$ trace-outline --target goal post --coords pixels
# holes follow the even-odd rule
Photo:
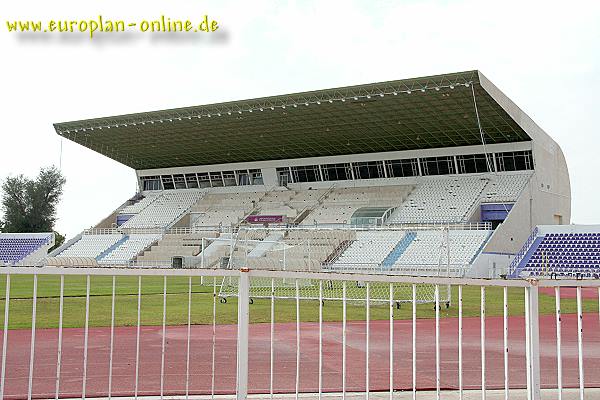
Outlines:
[[[333,265],[326,262],[334,251],[341,246],[340,231],[329,229],[320,231],[313,228],[304,230],[298,229],[241,230],[237,233],[224,235],[218,238],[204,238],[201,255],[203,268],[216,268],[235,269],[244,268],[264,270],[284,270],[310,272],[353,272],[378,275],[383,274],[421,276],[459,276],[464,267],[449,264],[448,229],[440,229],[440,242],[431,250],[440,255],[437,263],[409,265],[396,270],[384,269],[379,265],[357,266]],[[296,298],[296,279],[275,279],[254,277],[250,283],[250,297],[256,299],[273,297],[280,299]],[[319,300],[319,281],[308,277],[297,281],[301,299]],[[346,300],[363,302],[366,298],[366,282],[355,281],[346,284]],[[390,301],[389,284],[370,282],[370,300],[375,303]],[[237,278],[229,277],[217,283],[219,298],[224,299],[237,296]],[[333,281],[323,281],[323,298],[327,300],[342,300],[342,283]],[[413,301],[412,285],[395,284],[393,292],[394,301],[398,303]],[[417,286],[417,303],[435,303],[435,286],[422,284]],[[451,298],[450,286],[440,286],[440,303],[449,303]]]
[[[253,277],[250,281],[250,298],[255,299],[270,299],[272,296],[277,299],[296,299],[296,279],[269,278]],[[313,279],[298,279],[298,297],[302,300],[320,300],[319,285],[319,280]],[[346,281],[346,301],[359,303],[366,301],[367,297],[366,281]],[[373,304],[390,302],[390,284],[382,282],[369,282],[369,300]],[[324,280],[322,286],[322,300],[343,301],[343,282],[338,280]],[[413,293],[412,284],[393,283],[393,302],[398,303],[413,303]],[[238,291],[238,277],[224,277],[219,288],[218,296],[225,300],[230,297],[237,297]],[[435,285],[427,284],[416,284],[416,303],[435,303]],[[451,299],[451,290],[449,285],[439,285],[440,297],[440,304],[449,304]]]

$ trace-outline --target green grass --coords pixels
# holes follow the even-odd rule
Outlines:
[[[33,276],[13,275],[11,279],[9,329],[31,328]],[[39,328],[54,328],[58,326],[60,277],[40,275],[38,279],[37,317],[35,325]],[[63,327],[83,327],[85,319],[85,303],[86,281],[84,276],[65,276]],[[133,326],[137,324],[138,277],[116,277],[115,326]],[[91,277],[89,324],[92,328],[110,326],[112,277]],[[141,325],[162,325],[163,291],[163,277],[142,277]],[[188,305],[188,277],[169,277],[167,288],[167,325],[182,325],[187,323]],[[211,324],[213,316],[213,287],[211,282],[207,285],[200,285],[200,278],[194,277],[192,288],[192,306],[191,315],[193,324]],[[464,286],[463,291],[463,313],[465,317],[478,316],[480,311],[480,287]],[[235,323],[237,319],[237,299],[231,296],[225,304],[216,301],[216,323],[221,324]],[[292,322],[296,320],[296,307],[295,300],[277,299],[275,305],[275,321],[280,322]],[[486,310],[488,316],[502,316],[502,288],[490,288],[486,288]],[[251,323],[270,322],[270,299],[255,299],[250,308]],[[509,314],[513,316],[523,315],[524,300],[522,288],[510,288],[509,293]],[[323,310],[324,321],[340,321],[342,317],[342,305],[340,301],[326,300]],[[301,321],[318,321],[318,302],[313,300],[302,300],[300,308]],[[365,320],[365,304],[347,303],[347,320]],[[539,306],[540,314],[554,314],[554,298],[540,293]],[[389,318],[389,306],[373,304],[370,317],[374,320]],[[441,317],[457,317],[457,288],[452,291],[452,306],[448,309],[442,308]],[[419,318],[432,318],[436,315],[432,304],[418,304],[417,311]],[[403,304],[400,309],[394,309],[394,319],[412,319],[411,304]],[[574,299],[562,299],[562,313],[576,313],[576,303]],[[598,312],[598,300],[591,299],[583,302],[584,312]],[[5,300],[5,280],[0,278],[0,315],[4,315]],[[303,294],[309,289],[303,288]],[[338,288],[336,295],[341,294]]]

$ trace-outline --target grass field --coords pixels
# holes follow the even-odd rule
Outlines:
[[[24,275],[11,275],[9,329],[31,328],[33,277]],[[36,327],[41,328],[53,328],[58,327],[60,283],[59,276],[39,275],[38,280]],[[85,319],[85,305],[86,281],[84,276],[65,276],[63,319],[63,327],[83,327]],[[115,326],[132,326],[137,324],[138,277],[116,277]],[[110,326],[112,282],[112,277],[91,276],[89,325],[93,327]],[[163,277],[142,277],[141,325],[162,325],[163,295]],[[167,281],[167,325],[181,325],[187,323],[188,305],[188,277],[169,277]],[[194,277],[192,284],[192,301],[191,318],[193,324],[211,324],[213,317],[213,281],[200,285],[200,278]],[[237,319],[237,299],[231,296],[225,304],[216,299],[216,323],[221,324],[235,323]],[[463,290],[463,316],[478,316],[480,309],[480,288],[465,286]],[[275,305],[275,322],[291,322],[296,320],[296,300],[277,299]],[[254,299],[250,309],[251,323],[270,322],[270,299]],[[486,288],[486,310],[488,316],[502,316],[502,288]],[[509,293],[509,314],[513,316],[522,315],[524,305],[523,288],[510,288]],[[301,321],[318,321],[318,300],[302,300],[300,308]],[[326,300],[323,310],[324,321],[340,321],[342,317],[342,305],[340,301]],[[349,303],[347,307],[347,320],[365,320],[365,303]],[[554,297],[540,294],[539,309],[541,314],[554,314]],[[371,319],[387,319],[389,315],[388,305],[374,304],[371,308]],[[441,317],[457,317],[457,288],[452,289],[452,306],[441,310]],[[419,318],[434,318],[435,312],[432,304],[418,304],[417,311]],[[412,319],[411,304],[403,304],[400,309],[394,309],[394,319]],[[562,313],[576,313],[576,303],[574,299],[562,299]],[[598,301],[584,299],[583,308],[585,312],[598,312]],[[0,279],[0,313],[4,314],[6,281]]]

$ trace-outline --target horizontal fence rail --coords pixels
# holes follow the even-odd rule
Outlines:
[[[439,229],[462,230],[492,230],[492,225],[488,222],[474,222],[472,223],[400,223],[386,224],[378,226],[370,225],[360,225],[343,223],[335,224],[304,224],[300,225],[290,224],[271,224],[267,227],[256,225],[196,225],[192,227],[180,227],[130,228],[91,228],[83,231],[81,235],[133,234],[186,234],[203,233],[209,231],[224,233],[233,233],[246,230],[252,231],[271,230],[341,230],[357,231],[378,230],[390,231],[388,230],[426,230]]]
[[[299,225],[291,224],[271,224],[267,227],[259,225],[222,226],[206,225],[197,225],[193,227],[177,227],[166,230],[166,233],[182,234],[187,234],[210,231],[218,231],[225,233],[244,231],[248,230],[253,231],[287,230],[291,231],[296,230],[335,230],[364,231],[380,230],[384,231],[395,230],[434,230],[439,229],[462,230],[492,230],[492,224],[488,222],[457,223],[398,223],[379,225],[364,225],[343,223],[333,224],[303,224]]]
[[[507,399],[513,390],[525,391],[528,399],[539,400],[543,388],[552,388],[560,399],[567,390],[576,391],[580,399],[589,398],[600,382],[596,375],[600,362],[586,351],[600,340],[600,314],[589,313],[600,306],[600,282],[592,280],[507,280],[355,273],[248,270],[124,268],[34,268],[16,267],[0,269],[4,309],[0,382],[0,398],[159,396],[234,395],[241,400],[255,393],[272,397],[279,394],[324,396],[335,392],[343,398],[352,393],[385,393],[392,400],[401,391],[412,392],[414,399],[420,390],[432,390],[437,399],[446,390],[457,390],[461,400],[469,390],[476,390],[484,400],[489,390],[503,390]]]
[[[463,277],[470,266],[469,264],[457,264],[453,263],[449,264],[429,263],[418,264],[416,263],[395,265],[386,267],[381,263],[359,263],[336,262],[332,263],[321,263],[324,270],[341,273],[359,273],[395,275],[407,275],[412,276],[416,275],[433,276],[440,276]]]

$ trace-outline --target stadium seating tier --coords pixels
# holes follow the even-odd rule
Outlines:
[[[468,222],[478,204],[486,202],[515,202],[532,174],[512,173],[459,176],[432,176],[417,178],[414,184],[355,187],[337,187],[310,189],[266,188],[232,192],[187,189],[183,190],[152,191],[140,193],[118,212],[120,216],[129,217],[116,231],[105,235],[83,235],[80,240],[61,252],[57,257],[79,257],[95,259],[101,264],[118,263],[124,264],[136,259],[141,263],[156,263],[167,264],[173,255],[194,256],[199,252],[197,237],[194,246],[184,244],[185,237],[163,236],[169,227],[179,221],[179,225],[194,231],[203,231],[213,239],[220,231],[244,224],[244,217],[251,215],[284,215],[288,222],[297,221],[301,227],[310,225],[331,226],[348,225],[357,209],[368,207],[388,207],[395,210],[385,224],[423,224]],[[310,268],[316,263],[325,262],[336,265],[361,264],[379,265],[389,269],[402,269],[406,265],[447,263],[447,255],[433,250],[443,247],[439,232],[418,231],[408,235],[399,231],[379,232],[360,232],[351,237],[342,236],[326,242],[322,248],[315,247],[320,237],[312,237]],[[487,239],[489,232],[475,231],[458,235],[454,230],[450,234],[451,245],[450,264],[468,264]],[[285,253],[289,261],[295,260],[301,263],[306,258],[306,248],[294,238],[296,233],[292,231],[281,241],[290,247]],[[281,258],[275,254],[249,261],[260,266],[272,265],[273,261],[261,261],[262,258]],[[185,214],[189,216],[188,220],[181,220]],[[214,254],[223,253],[219,248]]]
[[[588,278],[600,278],[600,232],[571,232],[567,233],[548,233],[534,242],[528,253],[529,257],[523,260],[519,269],[521,276],[558,276]]]
[[[53,241],[52,237],[53,233],[31,234],[0,234],[0,264],[9,265],[16,265],[24,261],[28,257],[44,247],[47,249]]]

